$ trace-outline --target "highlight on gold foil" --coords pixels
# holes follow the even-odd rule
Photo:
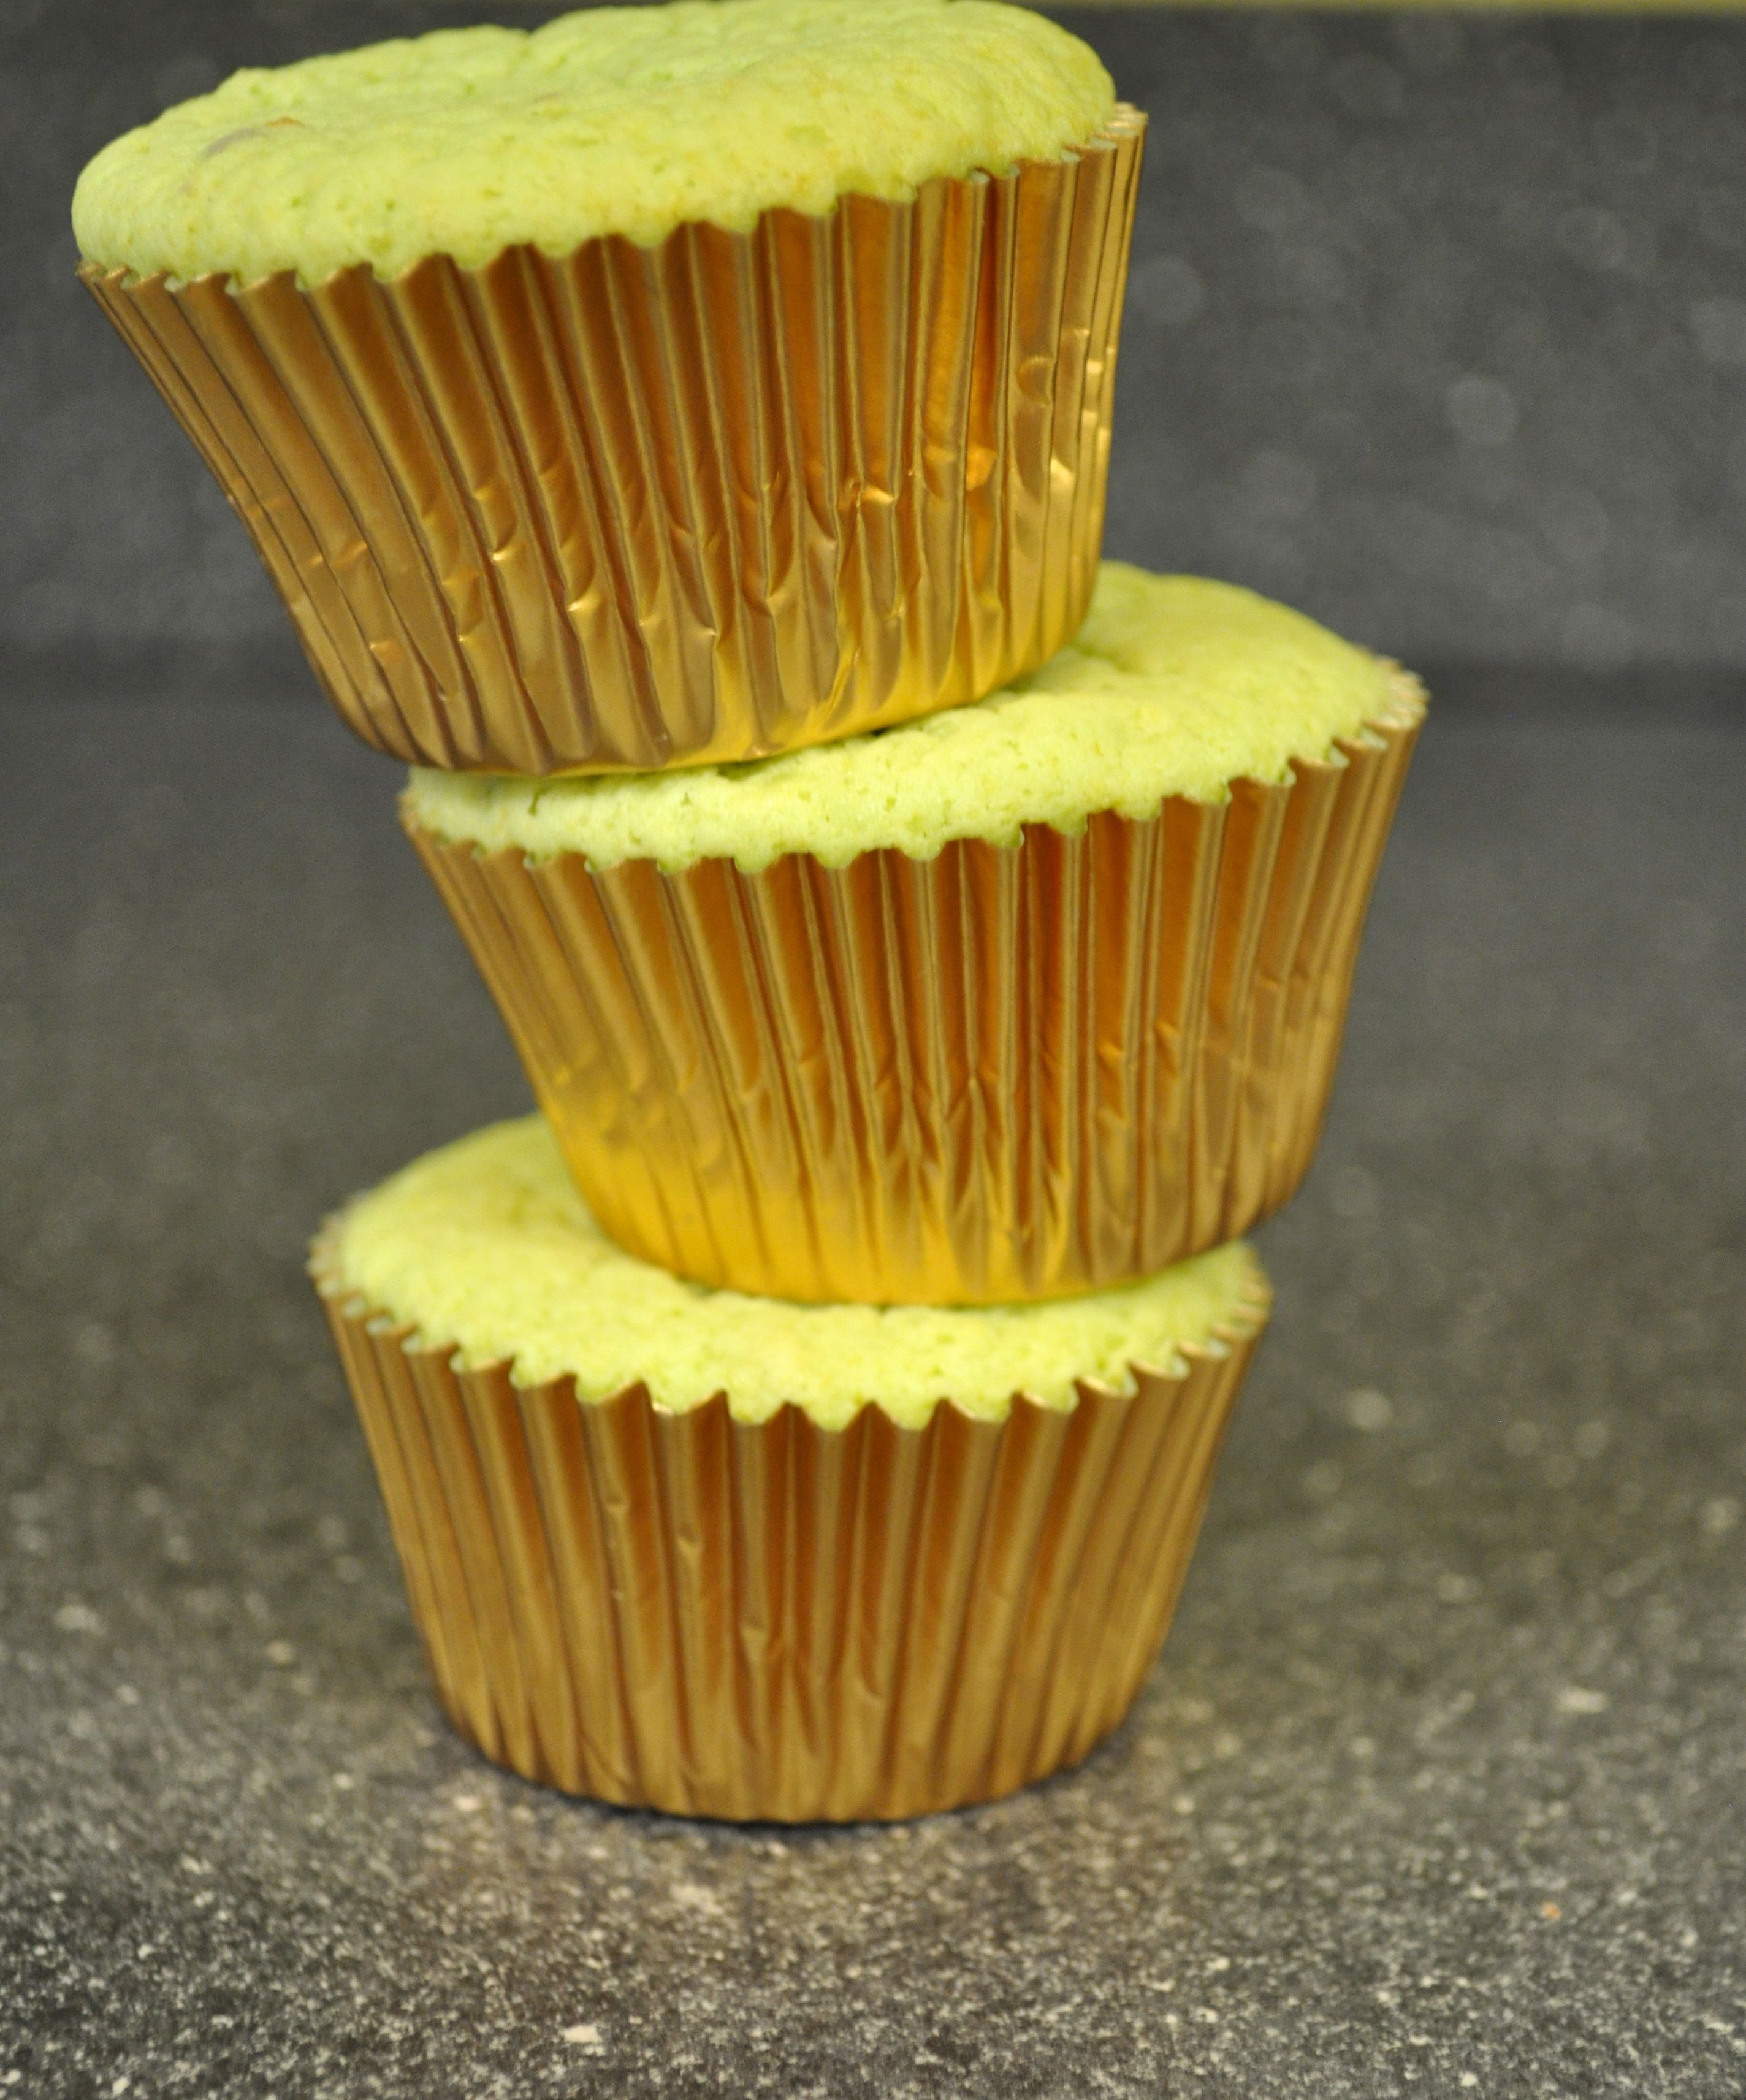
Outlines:
[[[311,1262],[365,1431],[421,1639],[443,1706],[481,1753],[531,1779],[620,1804],[738,1820],[902,1818],[998,1797],[1080,1759],[1122,1719],[1163,1640],[1190,1556],[1228,1416],[1269,1309],[1262,1280],[1220,1334],[1166,1374],[1137,1367],[1131,1393],[1087,1383],[1067,1411],[1017,1398],[1003,1423],[974,1422],[943,1401],[924,1431],[901,1430],[875,1405],[842,1431],[822,1431],[793,1405],[760,1426],[734,1422],[721,1397],[689,1413],[664,1413],[637,1387],[603,1402],[579,1403],[571,1380],[518,1387],[502,1365],[468,1370],[345,1295],[324,1238]]]
[[[1031,826],[1016,849],[968,840],[924,862],[882,850],[834,869],[797,854],[752,876],[717,859],[669,876],[646,861],[594,872],[575,854],[534,861],[408,829],[497,1002],[584,1199],[606,1232],[635,1255],[708,1284],[799,1299],[981,1304],[1063,1295],[1133,1279],[1240,1235],[1292,1195],[1312,1158],[1332,1084],[1366,904],[1425,707],[1422,690],[1401,673],[1395,706],[1322,763],[1298,762],[1287,783],[1236,783],[1222,805],[1172,798],[1144,823],[1100,814],[1077,838]]]
[[[525,773],[635,769],[745,758],[851,734],[977,698],[1053,655],[1084,616],[1100,546],[1117,342],[1145,119],[1123,105],[1100,135],[1063,160],[923,186],[909,204],[849,196],[823,217],[773,210],[747,235],[689,224],[652,249],[608,236],[557,261],[521,246],[474,270],[434,256],[386,283],[360,265],[306,293],[286,274],[238,289],[222,276],[179,285],[86,267],[81,274],[205,457],[252,535],[328,697],[365,742],[411,763]]]

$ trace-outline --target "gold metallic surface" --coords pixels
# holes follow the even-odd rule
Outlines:
[[[244,519],[329,698],[364,742],[426,766],[541,774],[737,760],[830,739],[977,699],[1054,654],[1084,617],[1102,535],[1116,350],[1145,118],[1121,105],[1104,134],[1064,161],[924,186],[908,205],[849,196],[825,217],[771,211],[746,236],[693,223],[651,249],[606,237],[555,262],[523,245],[474,271],[435,256],[386,283],[360,265],[306,293],[286,273],[237,290],[222,276],[179,285],[86,266],[80,274],[157,385]]]
[[[657,1410],[640,1386],[600,1404],[579,1404],[571,1380],[518,1388],[503,1366],[466,1371],[342,1294],[324,1240],[312,1262],[373,1458],[413,1610],[441,1701],[456,1728],[487,1757],[565,1791],[686,1815],[778,1821],[902,1818],[999,1797],[1081,1758],[1122,1718],[1163,1639],[1193,1547],[1228,1415],[1269,1308],[1261,1285],[1213,1345],[1185,1351],[1177,1374],[1138,1370],[1132,1396],[1087,1383],[1065,1413],[1018,1397],[1004,1423],[974,1423],[944,1400],[922,1432],[900,1429],[871,1405],[845,1431],[822,1431],[792,1405],[761,1426],[733,1422],[721,1396],[686,1414]]]
[[[1016,849],[959,841],[928,862],[880,850],[836,870],[797,854],[753,876],[715,859],[669,876],[646,861],[592,873],[580,855],[487,854],[407,826],[496,1000],[586,1202],[610,1235],[640,1257],[707,1283],[803,1300],[975,1304],[1047,1297],[1124,1282],[1236,1237],[1290,1197],[1311,1161],[1330,1091],[1366,903],[1424,708],[1422,690],[1402,673],[1394,708],[1325,763],[1298,763],[1289,784],[1237,783],[1222,806],[1172,798],[1147,823],[1100,814],[1078,838],[1030,826]]]

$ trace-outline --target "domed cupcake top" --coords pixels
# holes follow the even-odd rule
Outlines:
[[[227,271],[245,283],[288,270],[311,285],[349,264],[368,263],[386,277],[439,252],[470,267],[523,241],[556,256],[608,232],[650,245],[691,219],[741,231],[774,206],[820,214],[849,192],[902,199],[928,179],[1003,171],[1020,160],[1053,158],[1098,131],[1114,108],[1109,76],[1087,45],[1028,9],[974,0],[679,0],[671,6],[589,8],[529,32],[492,26],[440,31],[276,68],[245,70],[112,143],[85,170],[73,201],[74,231],[88,261],[185,279]]]
[[[1166,796],[1218,801],[1237,779],[1284,779],[1293,759],[1324,759],[1337,739],[1354,735],[1418,690],[1403,673],[1291,611],[1236,586],[1193,578],[1155,576],[1119,562],[1104,563],[1089,616],[1073,642],[1030,676],[982,702],[839,743],[740,765],[602,778],[546,779],[415,771],[406,798],[411,818],[441,837],[539,855],[578,852],[597,868],[646,858],[672,871],[719,856],[754,872],[787,854],[806,853],[833,867],[882,847],[928,859],[955,838],[1015,842],[1023,824],[1047,824],[1072,835],[1101,810],[1147,819]]]
[[[453,1348],[474,1367],[508,1360],[523,1383],[572,1376],[582,1401],[604,1400],[642,1381],[657,1406],[681,1412],[724,1392],[735,1418],[761,1422],[793,1401],[822,1427],[840,1427],[872,1401],[903,1427],[921,1427],[944,1396],[977,1418],[1003,1419],[1016,1392],[1056,1408],[1070,1405],[1078,1379],[1131,1390],[1134,1365],[1171,1372],[1182,1348],[1203,1346],[1265,1291],[1259,1266],[1244,1244],[1232,1243],[1131,1286],[1047,1303],[974,1309],[800,1304],[703,1288],[620,1252],[598,1229],[575,1191],[546,1124],[536,1117],[492,1127],[425,1156],[346,1208],[323,1246],[321,1271],[329,1286],[417,1330],[421,1343]]]

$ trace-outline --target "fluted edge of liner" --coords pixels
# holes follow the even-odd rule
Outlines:
[[[715,858],[670,876],[646,860],[593,872],[580,855],[489,852],[425,832],[402,805],[406,827],[494,996],[586,1203],[612,1238],[640,1257],[708,1284],[800,1300],[986,1304],[1066,1295],[1139,1277],[1240,1235],[1290,1198],[1310,1165],[1330,1096],[1366,905],[1426,706],[1422,688],[1400,672],[1392,705],[1321,761],[1295,761],[1286,783],[1237,782],[1220,805],[1171,797],[1149,819],[1095,815],[1078,836],[1030,825],[1016,846],[961,840],[925,861],[880,849],[834,868],[798,854],[753,875]]]
[[[792,1404],[756,1426],[733,1420],[723,1396],[682,1414],[656,1409],[642,1385],[599,1402],[579,1401],[571,1379],[518,1386],[505,1364],[471,1370],[346,1293],[336,1267],[331,1220],[311,1260],[375,1465],[415,1618],[441,1701],[456,1729],[490,1759],[567,1792],[684,1815],[747,1821],[902,1819],[999,1797],[1080,1759],[1122,1719],[1164,1638],[1195,1540],[1228,1415],[1270,1308],[1260,1273],[1228,1322],[1165,1370],[1136,1365],[1131,1393],[1087,1382],[1065,1411],[1017,1396],[1003,1422],[974,1421],[943,1398],[923,1430],[903,1429],[870,1405],[844,1430],[822,1430]]]
[[[534,774],[659,767],[765,756],[974,699],[1049,657],[1078,628],[1090,600],[1101,538],[1116,352],[1145,118],[1124,105],[1085,147],[998,176],[930,181],[907,203],[848,196],[823,216],[772,210],[745,235],[687,224],[654,248],[608,236],[557,260],[521,245],[473,270],[437,255],[386,281],[360,264],[305,291],[288,272],[239,288],[222,274],[180,284],[86,264],[79,273],[157,385],[241,515],[333,704],[365,743],[416,765]]]

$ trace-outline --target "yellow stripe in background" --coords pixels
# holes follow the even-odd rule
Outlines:
[[[1178,11],[1201,11],[1214,8],[1263,13],[1296,11],[1395,13],[1409,11],[1532,17],[1592,15],[1623,15],[1709,16],[1746,13],[1746,0],[1030,0],[1053,13],[1074,12],[1079,6],[1113,6],[1133,9],[1169,9]]]

